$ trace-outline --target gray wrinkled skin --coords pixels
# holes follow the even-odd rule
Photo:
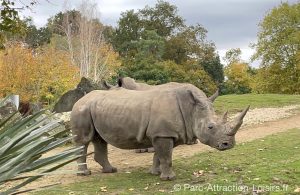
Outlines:
[[[175,174],[172,170],[172,152],[173,148],[179,145],[191,143],[198,139],[203,143],[220,150],[224,150],[232,148],[235,143],[235,135],[249,107],[244,110],[234,121],[230,123],[226,121],[226,114],[221,118],[217,117],[212,106],[212,102],[201,90],[190,84],[184,84],[184,85],[172,88],[162,88],[159,90],[149,90],[143,91],[129,90],[121,88],[105,91],[93,91],[86,95],[74,104],[71,114],[71,123],[73,134],[75,135],[74,142],[85,147],[84,154],[86,154],[88,143],[93,142],[95,149],[95,159],[103,168],[103,172],[115,172],[118,170],[109,163],[107,155],[107,143],[122,149],[140,149],[153,146],[155,150],[153,161],[153,165],[150,172],[156,175],[160,174],[161,180],[171,180],[175,178]],[[82,175],[89,175],[90,171],[87,168],[85,156],[78,159],[78,168]]]
[[[125,78],[119,78],[118,81],[118,86],[126,89],[142,91],[147,90],[158,90],[168,88],[172,88],[179,87],[187,84],[183,83],[180,83],[172,82],[160,85],[152,86],[145,83],[140,83],[136,82],[133,78],[127,77],[123,77]],[[149,148],[137,149],[135,151],[136,153],[153,152],[155,151],[153,147]],[[197,144],[197,140],[193,141],[195,142],[189,143],[190,144]]]

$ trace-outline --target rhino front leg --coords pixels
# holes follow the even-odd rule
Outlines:
[[[161,180],[174,180],[176,176],[174,172],[172,170],[172,153],[174,145],[173,140],[173,138],[161,138],[159,137],[154,139],[153,144],[154,148],[159,160],[160,165],[161,175],[160,176]]]
[[[86,160],[87,151],[89,143],[86,144],[82,146],[84,146],[82,154],[83,156],[78,159],[77,161],[78,167],[78,171],[77,175],[82,176],[91,175],[91,171],[89,169],[88,171]]]
[[[108,153],[107,146],[107,142],[104,140],[98,135],[97,135],[92,142],[93,142],[94,148],[94,153],[95,151],[94,157],[95,161],[99,163],[103,168],[102,172],[105,173],[110,173],[117,172],[117,168],[113,167],[110,163],[108,159]]]

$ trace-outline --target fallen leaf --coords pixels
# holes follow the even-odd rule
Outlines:
[[[105,186],[101,187],[100,188],[101,192],[107,192],[107,187]]]
[[[300,192],[300,188],[297,188],[293,191],[296,192]]]
[[[204,170],[198,170],[200,171],[193,172],[193,175],[197,177],[204,175]]]

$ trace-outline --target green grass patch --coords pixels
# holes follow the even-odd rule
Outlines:
[[[245,94],[241,95],[227,95],[221,96],[217,98],[214,104],[216,111],[220,113],[225,111],[228,110],[231,112],[235,112],[240,111],[249,105],[253,108],[270,107],[280,107],[288,105],[296,104],[300,104],[300,95],[294,95],[274,94]]]
[[[234,149],[226,151],[216,151],[201,153],[186,159],[174,160],[173,165],[178,178],[174,181],[160,181],[158,176],[154,176],[147,173],[148,168],[133,169],[131,173],[104,174],[91,176],[89,181],[86,181],[63,186],[58,186],[44,191],[36,192],[35,194],[51,195],[76,194],[103,194],[106,189],[108,194],[161,194],[165,193],[180,194],[252,194],[252,190],[265,190],[260,194],[292,194],[296,187],[300,187],[300,129],[293,129],[286,132],[269,136],[262,140],[262,139],[237,145]],[[243,188],[245,192],[240,192]],[[195,176],[194,172],[198,173]]]

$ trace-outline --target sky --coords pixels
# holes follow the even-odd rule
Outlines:
[[[242,51],[242,60],[249,62],[249,60],[254,51],[249,45],[257,41],[258,26],[259,22],[263,20],[264,16],[273,8],[277,6],[282,2],[295,3],[299,2],[299,0],[290,0],[286,1],[280,0],[166,0],[170,3],[177,6],[179,15],[185,19],[186,23],[191,25],[200,24],[208,30],[207,36],[209,40],[213,41],[222,60],[227,50],[234,48],[240,48]],[[97,4],[100,15],[100,19],[104,24],[116,26],[121,13],[132,9],[136,10],[144,8],[146,5],[153,6],[156,4],[157,0],[94,0]],[[64,0],[39,0],[37,5],[36,5],[30,10],[26,10],[21,13],[24,16],[31,16],[38,27],[40,27],[46,24],[48,18],[54,15],[60,11],[64,10]],[[81,0],[69,0],[68,3],[71,8],[77,8],[80,4]],[[259,67],[259,62],[252,62],[251,65],[255,67]],[[19,0],[25,4],[30,0]]]

